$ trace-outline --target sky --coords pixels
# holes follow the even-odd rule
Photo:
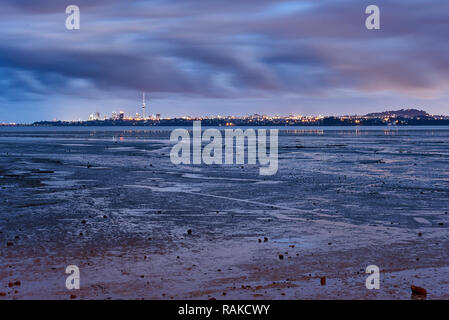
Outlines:
[[[433,114],[449,114],[449,0],[302,0],[294,1],[272,0],[69,0],[2,0],[0,4],[0,122],[15,122],[24,123],[41,120],[72,120],[85,119],[94,112],[109,116],[113,110],[133,114],[141,111],[141,95],[144,90],[150,98],[147,102],[150,114],[160,113],[163,117],[214,115],[242,115],[251,114],[286,115],[290,114],[323,115],[365,114],[370,112],[408,108],[423,109]],[[380,8],[380,30],[367,30],[365,8],[372,3]],[[66,30],[67,5],[77,5],[80,10],[80,30]]]

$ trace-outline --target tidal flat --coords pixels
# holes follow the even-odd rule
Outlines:
[[[411,299],[411,284],[424,288],[428,291],[427,299],[449,299],[449,127],[353,127],[279,128],[279,167],[275,176],[260,176],[258,165],[173,165],[170,160],[170,128],[108,127],[69,128],[65,127],[0,127],[0,292],[3,299]],[[65,285],[67,265],[77,265],[80,270],[80,290],[68,290]],[[380,270],[380,290],[367,290],[365,268],[376,264]]]

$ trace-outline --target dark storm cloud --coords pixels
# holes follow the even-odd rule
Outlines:
[[[319,95],[332,94],[337,90],[350,90],[358,95],[373,92],[387,92],[412,96],[437,95],[448,88],[449,62],[448,54],[449,14],[449,2],[436,0],[342,1],[216,0],[127,1],[123,0],[77,0],[69,2],[47,0],[39,1],[6,0],[1,14],[0,55],[0,73],[3,99],[12,100],[32,94],[45,96],[56,91],[63,94],[83,94],[76,90],[78,81],[88,83],[90,92],[114,91],[120,94],[130,91],[148,91],[153,93],[194,95],[198,97],[235,98],[286,95]],[[81,30],[69,31],[64,28],[65,5],[76,4],[81,8]],[[366,6],[374,3],[381,7],[381,31],[368,31],[364,26]]]

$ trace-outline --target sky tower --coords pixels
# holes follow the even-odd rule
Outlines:
[[[145,92],[143,92],[142,108],[142,118],[145,119],[145,111],[146,107],[145,98]]]

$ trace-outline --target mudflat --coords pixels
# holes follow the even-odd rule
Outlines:
[[[308,128],[284,129],[279,132],[279,166],[276,176],[260,176],[257,165],[175,165],[170,162],[170,128],[0,128],[0,287],[1,299],[331,299],[411,299],[411,284],[427,289],[427,299],[449,299],[449,233],[449,128],[416,127],[396,128]],[[381,273],[380,290],[367,290],[365,268],[377,264]],[[80,290],[66,290],[66,265],[77,265],[80,270]]]

